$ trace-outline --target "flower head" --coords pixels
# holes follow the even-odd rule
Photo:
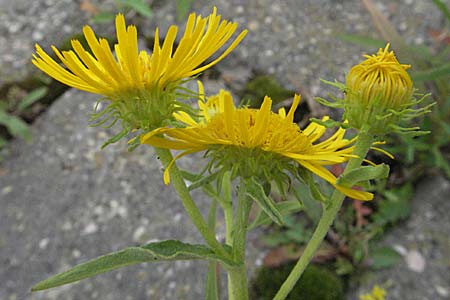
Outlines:
[[[377,285],[375,285],[372,290],[371,293],[367,293],[360,296],[360,300],[385,300],[386,292],[386,290]]]
[[[73,50],[60,52],[54,45],[52,48],[56,55],[66,68],[62,67],[45,52],[40,46],[36,44],[36,53],[33,57],[33,64],[47,74],[57,80],[74,88],[106,96],[112,104],[116,103],[112,113],[119,113],[121,119],[133,128],[154,127],[163,125],[161,121],[171,117],[175,107],[181,107],[175,103],[174,92],[182,79],[188,78],[201,72],[217,63],[232,51],[246,35],[247,31],[242,31],[226,49],[212,61],[202,66],[204,62],[216,53],[226,42],[230,40],[237,28],[237,23],[222,20],[215,7],[212,13],[206,17],[197,16],[193,13],[189,15],[185,30],[175,51],[173,49],[178,30],[178,26],[171,26],[168,31],[163,43],[160,44],[159,32],[156,28],[153,50],[152,54],[138,50],[137,33],[136,27],[131,25],[126,26],[124,17],[121,13],[116,16],[116,23],[117,43],[114,47],[115,55],[109,45],[107,40],[102,38],[98,39],[91,28],[87,25],[82,29],[91,52],[84,49],[80,41],[76,40],[71,41]]]
[[[231,169],[238,167],[240,176],[270,177],[268,179],[279,176],[279,172],[272,177],[268,174],[272,171],[277,170],[279,165],[299,164],[305,168],[329,182],[343,193],[353,198],[367,200],[372,199],[372,194],[343,187],[336,185],[336,177],[323,166],[346,162],[351,155],[352,150],[351,141],[344,138],[345,130],[340,128],[333,136],[322,142],[316,142],[324,135],[326,127],[313,123],[302,131],[293,120],[295,111],[300,101],[300,95],[295,95],[293,104],[287,115],[284,109],[280,109],[277,114],[271,111],[272,100],[266,96],[260,109],[253,109],[245,107],[236,108],[230,93],[221,90],[219,94],[209,98],[207,102],[202,99],[199,101],[200,117],[197,121],[187,114],[182,112],[176,113],[175,118],[184,124],[185,128],[161,128],[141,137],[141,142],[152,146],[184,151],[176,159],[190,153],[206,150],[223,167]],[[169,165],[165,173],[165,183],[169,182]],[[166,138],[159,137],[162,133]]]
[[[380,48],[377,54],[363,56],[367,59],[352,68],[346,78],[345,116],[349,121],[350,125],[360,129],[363,125],[367,123],[371,124],[375,133],[382,133],[386,129],[386,125],[398,121],[394,113],[393,118],[380,120],[385,117],[393,111],[399,111],[411,102],[413,91],[413,84],[411,79],[406,71],[411,65],[400,64],[396,58],[394,52],[388,50],[389,44],[383,49]]]
[[[231,37],[237,28],[237,23],[222,20],[215,7],[212,14],[203,18],[193,13],[189,15],[185,30],[176,50],[173,51],[175,40],[177,35],[178,27],[173,25],[169,28],[163,44],[160,46],[159,31],[156,27],[153,51],[152,54],[142,51],[138,52],[137,29],[132,25],[126,26],[124,17],[121,13],[116,16],[116,23],[117,43],[114,47],[115,55],[109,45],[107,40],[103,38],[98,39],[92,29],[88,26],[83,27],[83,32],[92,54],[83,48],[79,40],[71,40],[73,50],[60,52],[54,45],[52,49],[67,69],[63,68],[57,63],[36,43],[36,52],[32,61],[34,65],[50,76],[63,83],[78,89],[110,97],[112,100],[122,93],[133,93],[137,90],[150,90],[155,87],[164,89],[171,83],[176,83],[181,79],[193,76],[216,64],[233,50],[246,34],[246,29],[242,32],[221,55],[211,62],[203,66],[198,67],[222,47]]]

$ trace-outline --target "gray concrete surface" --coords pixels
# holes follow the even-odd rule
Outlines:
[[[88,114],[97,96],[70,90],[49,109],[33,126],[33,144],[13,140],[0,167],[0,299],[17,300],[24,296],[28,299],[201,299],[204,263],[159,264],[135,266],[74,285],[31,295],[25,293],[33,283],[97,255],[154,239],[180,238],[187,242],[200,242],[200,238],[187,218],[174,193],[162,184],[159,165],[150,148],[143,147],[132,153],[127,154],[125,144],[113,145],[100,152],[99,147],[110,133],[87,127]],[[363,48],[338,40],[335,35],[342,32],[376,36],[369,17],[358,0],[343,1],[307,0],[298,1],[235,0],[217,2],[219,13],[240,23],[240,28],[249,28],[249,34],[235,52],[219,64],[218,68],[229,81],[243,83],[252,68],[275,75],[289,89],[303,89],[307,94],[325,96],[329,89],[319,84],[319,78],[343,80],[343,74],[354,63],[360,61]],[[367,290],[371,284],[390,278],[395,281],[389,299],[427,300],[447,299],[449,266],[445,244],[450,231],[448,213],[448,181],[432,180],[418,189],[423,198],[434,190],[445,189],[432,200],[414,202],[413,218],[405,225],[386,235],[386,243],[397,243],[408,251],[417,250],[426,263],[423,273],[407,271],[404,264],[376,275],[349,297],[353,300],[359,292]],[[35,0],[0,0],[0,85],[25,78],[37,72],[29,62],[34,43],[59,45],[67,36],[78,32],[89,18],[89,14],[79,8],[81,1]],[[426,29],[442,27],[443,18],[430,1],[418,0],[375,1],[408,41],[415,44],[432,44]],[[153,18],[137,30],[151,36],[157,23],[163,31],[175,20],[175,2],[171,1],[158,6]],[[193,10],[206,14],[211,11],[212,2],[204,0],[193,3]],[[97,26],[96,32],[102,36],[111,34],[114,27]],[[259,260],[258,250],[251,246],[250,261]],[[109,9],[112,1],[98,1],[93,4]],[[199,205],[206,209],[206,199],[199,196]],[[442,231],[438,239],[428,233]]]
[[[0,0],[0,86],[6,83],[24,80],[24,78],[38,73],[31,63],[31,55],[34,51],[34,47],[35,43],[39,43],[45,49],[50,49],[50,44],[59,45],[75,34],[81,33],[82,26],[88,23],[92,16],[87,9],[82,10],[81,2],[89,2],[99,8],[107,10],[113,8],[113,0],[107,0],[79,1],[71,0]],[[95,25],[94,28],[99,28],[104,35],[114,34],[114,26],[109,25]]]

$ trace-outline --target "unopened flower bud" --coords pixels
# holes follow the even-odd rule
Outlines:
[[[405,71],[411,66],[399,63],[393,51],[388,50],[389,44],[383,49],[380,48],[377,54],[369,55],[364,55],[367,59],[359,64],[352,67],[346,79],[346,93],[344,105],[345,111],[345,117],[349,122],[351,126],[360,129],[365,124],[370,127],[373,133],[381,135],[387,133],[388,125],[397,123],[399,118],[395,112],[399,111],[406,106],[412,101],[413,88],[413,84],[409,74]]]

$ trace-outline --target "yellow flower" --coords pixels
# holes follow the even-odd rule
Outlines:
[[[349,121],[350,125],[359,129],[365,124],[369,123],[374,128],[373,131],[380,134],[385,132],[388,124],[395,123],[398,121],[397,115],[391,111],[399,111],[411,102],[413,91],[413,84],[411,79],[406,71],[411,65],[400,64],[396,58],[394,52],[388,50],[389,44],[383,49],[380,48],[377,54],[363,56],[367,59],[352,68],[346,78],[346,93],[344,105],[345,107],[345,116]]]
[[[278,114],[271,112],[272,100],[266,96],[260,109],[253,109],[245,107],[235,108],[231,94],[221,89],[220,94],[209,98],[206,102],[202,98],[199,102],[200,112],[200,120],[195,120],[184,112],[175,113],[175,118],[186,126],[185,128],[161,128],[142,136],[141,142],[152,146],[184,151],[175,158],[175,160],[187,154],[205,150],[216,153],[216,158],[223,161],[230,151],[235,154],[228,163],[233,166],[238,165],[240,161],[246,162],[255,160],[254,164],[248,163],[243,170],[252,170],[252,166],[259,170],[283,160],[290,163],[295,162],[329,182],[343,193],[355,199],[368,200],[372,199],[373,195],[369,193],[342,187],[336,185],[336,177],[323,166],[346,162],[354,148],[350,146],[353,141],[344,138],[345,130],[340,128],[333,136],[322,142],[316,141],[323,136],[326,127],[313,123],[302,131],[293,120],[295,111],[300,101],[300,95],[295,95],[293,104],[287,115],[284,109],[280,109]],[[169,183],[169,164],[164,174],[165,183]]]
[[[237,28],[237,23],[222,20],[215,7],[212,14],[204,18],[193,13],[189,16],[184,34],[181,39],[176,50],[173,50],[178,29],[177,25],[170,27],[162,45],[160,45],[158,27],[156,30],[153,51],[151,55],[144,51],[138,52],[137,35],[136,27],[131,25],[126,27],[124,16],[119,13],[116,18],[117,43],[114,47],[115,57],[106,39],[96,37],[92,29],[88,26],[83,27],[83,32],[92,53],[87,52],[78,40],[71,40],[73,50],[60,52],[56,47],[52,46],[54,52],[68,70],[64,69],[36,44],[36,55],[33,55],[33,64],[51,77],[65,84],[78,89],[107,96],[112,100],[123,94],[130,95],[136,95],[136,91],[145,90],[150,90],[156,87],[164,89],[171,83],[176,83],[180,80],[197,74],[214,65],[231,52],[244,37],[248,31],[242,31],[226,50],[214,60],[203,66],[199,66],[222,47],[231,37]]]
[[[173,120],[173,113],[178,110],[190,111],[192,109],[176,99],[184,96],[176,92],[180,83],[185,79],[193,76],[216,64],[231,52],[246,35],[247,30],[242,31],[221,54],[209,63],[203,64],[231,39],[237,28],[237,23],[222,20],[214,6],[213,12],[204,18],[193,13],[189,15],[185,30],[175,51],[173,49],[178,30],[177,26],[170,26],[161,46],[157,27],[152,55],[144,51],[138,51],[137,30],[135,26],[126,26],[124,16],[119,13],[116,17],[117,44],[114,45],[115,56],[106,39],[96,37],[92,29],[88,25],[82,29],[91,52],[86,51],[79,40],[71,40],[73,50],[60,52],[56,47],[52,46],[53,51],[67,69],[63,68],[38,45],[32,61],[34,65],[53,78],[74,88],[106,96],[106,101],[110,102],[106,109],[92,113],[92,120],[96,121],[95,126],[108,124],[113,125],[119,120],[123,129],[118,135],[110,139],[105,145],[118,140],[134,129],[149,131],[167,124]]]
[[[377,285],[376,284],[373,288],[371,293],[367,293],[359,296],[360,300],[385,300],[386,292],[386,290]]]

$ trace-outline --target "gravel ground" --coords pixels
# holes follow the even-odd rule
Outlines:
[[[35,43],[39,43],[44,49],[49,49],[52,44],[59,45],[75,34],[80,33],[83,25],[87,24],[92,16],[87,9],[81,11],[80,7],[81,3],[87,1],[75,0],[0,0],[0,86],[6,83],[24,80],[24,78],[38,73],[35,67],[30,63]],[[112,8],[113,0],[94,0],[89,2],[104,10]],[[114,34],[114,27],[109,25],[107,26],[97,26],[106,35],[110,35]]]
[[[33,143],[12,142],[0,171],[0,299],[15,300],[25,295],[29,299],[201,299],[204,263],[155,264],[151,270],[149,265],[135,266],[71,286],[27,296],[26,291],[33,283],[97,255],[155,239],[180,238],[187,242],[200,242],[200,238],[183,212],[182,207],[171,190],[162,184],[159,165],[150,149],[143,147],[130,154],[122,143],[99,151],[100,145],[110,133],[87,127],[87,114],[98,97],[70,90],[51,107],[49,111],[33,125]],[[260,70],[275,76],[289,89],[301,89],[308,94],[324,96],[328,90],[319,84],[319,78],[343,80],[343,75],[350,66],[361,59],[363,49],[336,39],[338,33],[353,33],[375,36],[369,17],[358,0],[339,1],[311,0],[296,1],[234,0],[216,2],[220,14],[241,23],[240,28],[249,28],[249,34],[235,52],[217,66],[228,83],[244,83],[251,70]],[[360,291],[367,291],[373,283],[382,283],[388,279],[394,281],[389,300],[433,300],[450,299],[450,261],[448,205],[449,182],[441,178],[434,178],[419,186],[412,217],[406,224],[387,234],[385,243],[396,246],[405,256],[405,262],[391,270],[369,275],[366,283],[348,298],[353,300]],[[79,8],[83,1],[55,0],[0,0],[0,84],[23,79],[37,72],[29,62],[35,41],[43,45],[60,44],[67,36],[78,32],[91,16]],[[414,44],[432,44],[425,31],[442,26],[443,19],[430,1],[420,0],[387,1],[374,1],[396,26],[406,40]],[[175,18],[175,3],[171,2],[159,6],[151,20],[138,30],[150,36],[156,23],[165,31]],[[426,262],[422,273],[412,271],[406,262],[411,255]],[[193,10],[206,14],[211,11],[211,2],[204,0],[193,3]],[[103,36],[112,34],[113,26],[96,26],[96,32]],[[258,261],[260,255],[251,242],[250,262]],[[111,10],[111,0],[97,1],[91,3]],[[206,86],[215,91],[224,84],[211,81]],[[198,205],[205,208],[206,199],[198,195]],[[196,163],[188,160],[184,163],[189,166]],[[430,200],[419,201],[426,195]]]

